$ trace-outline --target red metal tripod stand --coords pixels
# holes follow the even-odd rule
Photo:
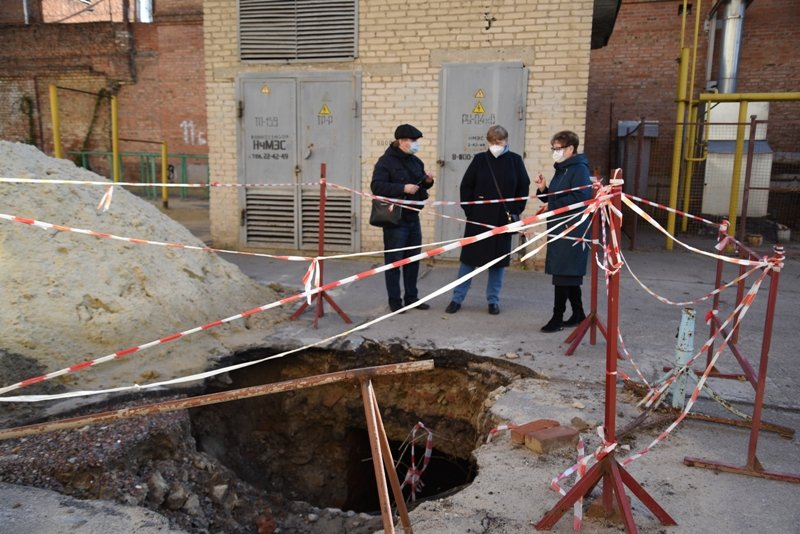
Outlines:
[[[614,503],[628,533],[638,532],[633,519],[629,500],[625,494],[625,486],[665,525],[676,525],[676,523],[618,462],[613,449],[595,463],[588,471],[534,527],[538,530],[550,530],[566,512],[572,509],[575,502],[588,495],[602,479],[602,504],[605,515],[610,518],[615,512]],[[619,272],[614,270],[608,280],[608,327],[606,359],[604,431],[606,442],[612,444],[616,442],[615,430],[617,367],[617,346],[619,323]],[[618,213],[621,213],[621,180],[612,180],[612,202]],[[621,236],[621,218],[609,209],[610,225],[609,231],[616,234],[618,244]]]
[[[309,307],[310,303],[316,300],[317,305],[313,324],[315,329],[318,327],[318,319],[324,315],[323,303],[326,299],[331,306],[348,325],[353,322],[346,313],[339,307],[329,295],[323,290],[311,296],[310,302],[308,299],[289,317],[294,321]],[[326,164],[322,162],[320,172],[321,176],[320,181],[320,205],[318,239],[318,257],[324,257],[324,241],[325,219],[326,197]],[[320,286],[324,285],[323,279],[324,275],[324,260],[320,259],[318,262],[318,277]]]

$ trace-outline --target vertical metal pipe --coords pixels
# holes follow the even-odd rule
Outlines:
[[[738,205],[738,198],[740,189],[741,173],[741,163],[743,154],[744,140],[744,136],[748,105],[748,101],[744,100],[739,102],[739,113],[737,121],[737,133],[736,137],[731,182],[728,219],[730,227],[728,233],[734,236],[736,235],[736,228]]]
[[[600,229],[600,218],[596,212],[592,220],[592,234],[591,257],[590,259],[592,276],[591,281],[591,296],[590,298],[592,319],[590,329],[590,344],[595,346],[597,335],[597,315],[598,293],[598,283],[599,267],[596,260],[598,255],[601,230]],[[599,189],[595,189],[595,198],[599,193]],[[602,180],[599,176],[597,180]]]
[[[709,339],[711,340],[709,344],[707,353],[706,368],[710,365],[713,358],[714,350],[714,339],[716,332],[716,324],[713,320],[709,321],[710,327]],[[718,259],[717,262],[715,278],[714,289],[719,290],[722,284],[723,267],[724,263],[722,259]],[[719,292],[717,291],[712,300],[712,307],[710,313],[718,312],[720,299]],[[727,230],[727,225],[723,225],[718,232],[718,242],[720,242],[727,237],[726,228]]]
[[[693,148],[696,144],[698,120],[697,116],[698,112],[698,106],[692,102],[689,109],[689,123],[686,148],[686,165],[683,180],[683,205],[682,210],[686,213],[690,213],[691,185],[694,169],[694,159]],[[685,216],[681,218],[681,231],[685,233],[688,229],[688,224],[689,218]]]
[[[58,101],[57,86],[54,84],[50,84],[49,89],[50,107],[53,132],[54,153],[54,157],[58,158],[62,158],[62,151],[60,131],[59,105]]]
[[[165,209],[168,209],[168,188],[166,187],[168,175],[168,164],[167,160],[168,158],[167,143],[162,141],[161,146],[161,171],[162,193],[162,204]]]
[[[605,407],[604,432],[606,441],[613,443],[616,439],[615,432],[616,400],[618,340],[619,330],[619,270],[615,270],[609,276],[608,281],[607,312],[608,316],[606,348]],[[612,180],[612,204],[618,211],[621,207],[621,180]],[[617,243],[620,243],[622,217],[609,210],[609,215],[613,225],[610,231],[615,234]]]
[[[761,415],[763,403],[770,347],[780,275],[780,269],[775,269],[770,274],[770,285],[767,303],[767,307],[762,340],[762,344],[752,420],[751,432],[748,447],[747,468],[754,470],[762,470],[756,457],[756,453],[761,422]],[[784,246],[774,245],[775,259],[782,264],[784,260]]]
[[[686,365],[693,353],[694,343],[695,318],[696,314],[695,310],[691,308],[684,308],[682,311],[676,345],[676,367],[680,368]],[[692,370],[688,370],[677,377],[677,378],[670,388],[672,396],[672,407],[683,410],[685,402],[686,383]]]
[[[318,233],[318,256],[323,258],[325,247],[325,227],[326,195],[327,191],[326,184],[326,163],[320,163],[320,207]],[[317,304],[315,326],[317,319],[324,315],[323,300],[322,294],[317,294]],[[321,259],[318,263],[320,285],[323,285],[323,267],[324,261]]]
[[[120,165],[119,142],[118,106],[116,95],[111,95],[111,106],[112,138],[112,171],[113,181],[116,182],[120,181]]]
[[[749,200],[750,181],[752,172],[752,167],[756,136],[756,115],[751,115],[749,137],[743,190],[742,201],[741,225],[738,238],[740,241],[744,242],[746,229],[747,215]]]
[[[721,93],[735,93],[738,73],[738,67],[742,36],[744,16],[744,0],[727,0],[722,9],[722,22],[718,80],[718,88]]]
[[[669,207],[677,209],[678,188],[682,158],[682,149],[683,133],[685,124],[686,104],[686,86],[688,75],[688,66],[689,48],[681,48],[677,97],[677,106],[671,176],[669,200]],[[675,231],[675,213],[671,210],[668,214],[667,225],[667,230],[670,235],[674,235]],[[673,240],[668,237],[666,243],[666,250],[672,250],[673,246]]]

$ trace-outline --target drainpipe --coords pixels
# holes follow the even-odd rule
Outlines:
[[[23,5],[24,19],[24,24],[26,25],[30,24],[29,23],[28,0],[22,0]]]
[[[730,0],[722,6],[721,14],[722,24],[720,38],[721,43],[718,78],[718,88],[720,93],[735,93],[737,80],[739,59],[741,47],[745,7],[745,0]]]

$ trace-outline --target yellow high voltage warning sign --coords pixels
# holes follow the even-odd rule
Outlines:
[[[265,84],[260,88],[260,92],[265,95],[270,95],[271,93],[271,91],[268,85],[266,84]]]
[[[330,109],[327,104],[328,103],[324,103],[320,111],[319,110],[319,115],[332,115],[332,113]]]
[[[473,114],[484,114],[485,110],[481,102],[480,101],[475,104],[475,105],[472,111]]]
[[[476,99],[481,99],[485,98],[485,94],[483,90],[482,89],[478,89],[475,94],[474,97]]]

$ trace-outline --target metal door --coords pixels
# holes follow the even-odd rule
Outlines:
[[[360,142],[357,111],[360,77],[351,73],[305,73],[288,75],[243,75],[240,80],[240,184],[245,185],[240,193],[243,206],[241,240],[247,245],[313,250],[317,249],[320,208],[319,196],[320,190],[321,164],[325,163],[327,181],[355,189],[360,182],[357,176]],[[325,232],[325,250],[352,251],[357,247],[357,226],[354,214],[358,212],[358,200],[354,194],[328,186],[326,195]]]
[[[486,133],[490,126],[497,124],[509,130],[509,149],[522,155],[524,150],[525,116],[528,72],[521,63],[503,63],[475,64],[447,64],[442,67],[440,78],[440,99],[439,140],[440,154],[437,184],[437,199],[449,201],[460,201],[459,188],[461,180],[474,154],[487,150]],[[463,237],[464,223],[453,219],[438,218],[436,234],[438,241]],[[464,219],[464,213],[460,206],[443,206],[442,213]],[[458,251],[453,251],[449,256],[458,257]]]

